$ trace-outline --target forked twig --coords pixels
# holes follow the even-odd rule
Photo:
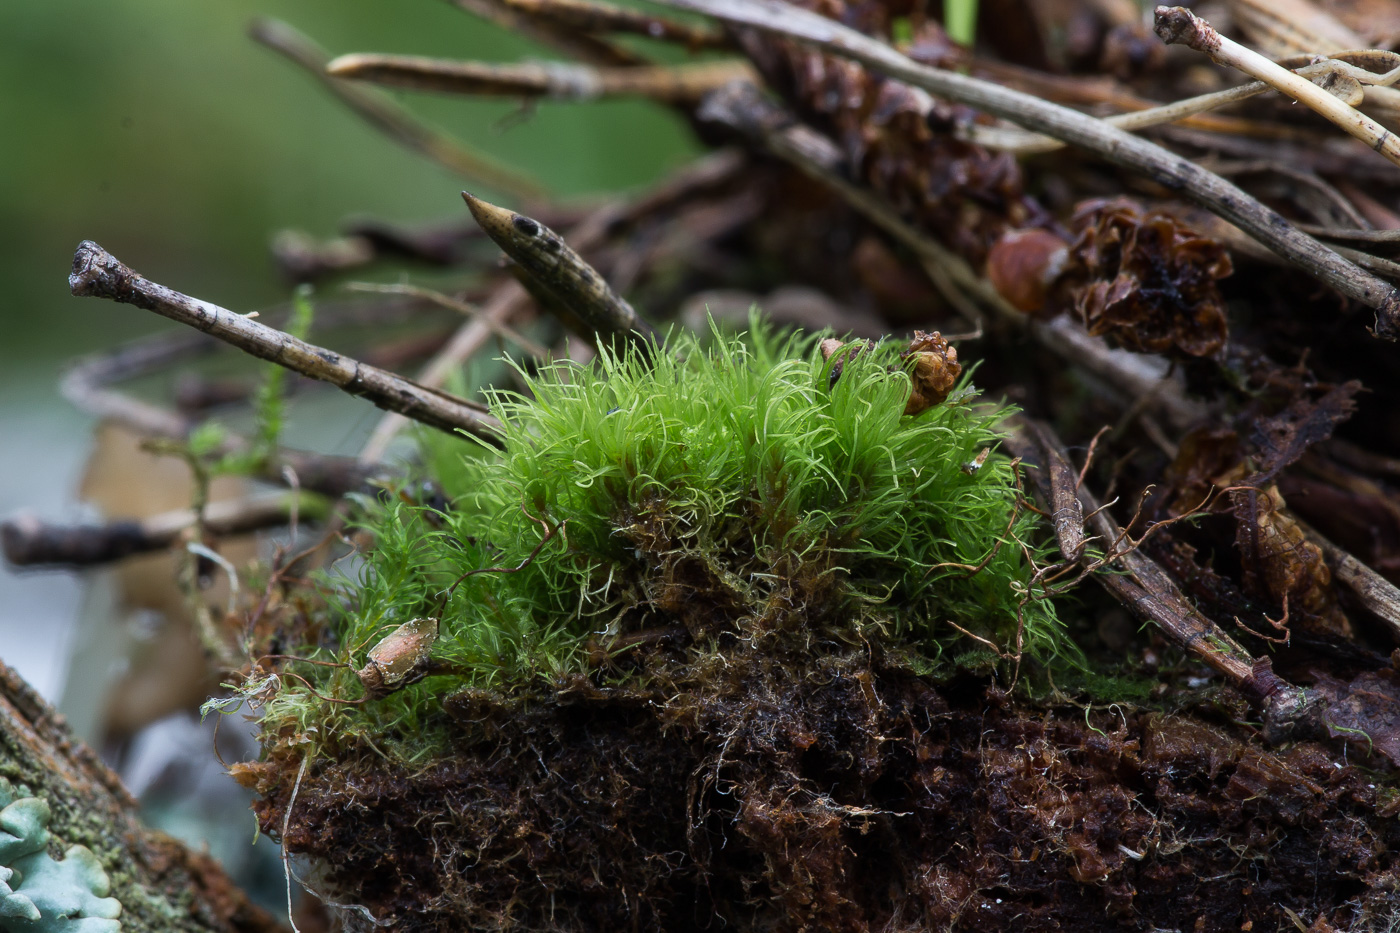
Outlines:
[[[1400,165],[1400,139],[1371,119],[1308,80],[1282,67],[1260,54],[1221,35],[1208,23],[1183,7],[1158,6],[1155,12],[1155,30],[1166,44],[1182,44],[1210,55],[1214,60],[1234,67],[1266,83],[1308,107],[1362,141],[1396,165]]]

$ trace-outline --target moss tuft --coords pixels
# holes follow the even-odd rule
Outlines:
[[[440,619],[432,668],[473,689],[546,681],[613,664],[619,654],[643,642],[701,646],[729,638],[896,642],[933,664],[977,648],[981,664],[1077,656],[1033,576],[1039,550],[1030,542],[1035,517],[1020,509],[1012,462],[994,452],[1007,408],[981,403],[966,376],[946,401],[914,416],[903,415],[912,387],[897,345],[888,342],[823,361],[813,337],[778,339],[756,327],[752,337],[675,338],[648,358],[604,354],[592,368],[563,363],[521,374],[529,394],[495,391],[490,401],[506,427],[503,450],[448,438],[427,440],[428,472],[451,504],[445,509],[415,504],[402,494],[369,505],[363,526],[374,538],[358,577],[335,598],[332,657],[347,667],[295,667],[319,691],[347,699],[362,693],[352,671],[387,634],[415,617]],[[422,737],[429,699],[451,685],[432,680],[360,708],[337,707],[338,732]],[[287,679],[267,710],[269,733],[291,724],[304,733],[327,707],[294,679]]]

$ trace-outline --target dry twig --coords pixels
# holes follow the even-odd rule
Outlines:
[[[1157,34],[1168,44],[1182,44],[1207,54],[1220,63],[1232,66],[1270,85],[1308,107],[1359,139],[1394,163],[1400,166],[1400,141],[1391,132],[1306,79],[1280,66],[1256,52],[1221,35],[1206,22],[1183,7],[1158,6],[1155,13]]]
[[[109,563],[133,555],[168,549],[198,520],[192,509],[181,509],[138,520],[115,520],[100,524],[60,525],[46,523],[29,514],[21,514],[0,524],[0,539],[6,560],[13,566],[62,566],[75,568]],[[282,493],[271,496],[260,496],[211,502],[205,508],[202,521],[204,531],[216,537],[232,536],[289,524],[294,514],[305,514],[307,502],[298,502],[294,495]]]
[[[1376,310],[1376,335],[1388,340],[1400,339],[1400,293],[1390,284],[1351,263],[1292,226],[1285,218],[1217,175],[1168,150],[1081,113],[993,83],[916,63],[886,44],[819,15],[775,0],[656,0],[666,5],[701,12],[738,25],[758,28],[858,62],[874,71],[1094,152],[1105,159],[1143,173],[1164,186],[1176,190],[1233,223],[1278,254],[1330,286]]]
[[[460,142],[423,123],[387,96],[328,75],[324,72],[330,56],[313,41],[285,23],[270,19],[258,19],[250,26],[250,36],[308,71],[354,111],[395,141],[433,160],[468,179],[526,201],[542,199],[547,194],[543,188],[527,176],[467,147]]]
[[[498,422],[479,405],[302,341],[228,310],[182,294],[143,278],[92,241],[84,241],[76,251],[69,283],[74,296],[100,297],[134,305],[206,332],[254,356],[271,361],[309,377],[331,383],[350,394],[366,398],[378,406],[448,432],[463,431],[493,442],[498,438]]]
[[[669,104],[692,106],[705,94],[731,80],[751,78],[754,72],[746,63],[730,61],[704,62],[672,66],[600,67],[572,63],[544,62],[505,64],[374,53],[356,53],[339,56],[327,64],[326,73],[336,78],[361,80],[388,86],[456,94],[585,101],[617,97],[639,97]]]

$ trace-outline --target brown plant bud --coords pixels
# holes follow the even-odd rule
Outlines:
[[[1068,244],[1052,232],[1037,228],[1007,231],[991,248],[987,263],[987,277],[997,292],[1019,311],[1034,314],[1044,309],[1050,287],[1064,268],[1068,254]]]
[[[422,679],[430,673],[432,666],[429,655],[438,635],[439,624],[437,618],[418,618],[402,624],[371,649],[365,666],[355,672],[365,689],[367,697],[373,699],[381,698]]]
[[[957,359],[957,352],[939,332],[927,333],[916,330],[908,350],[901,354],[905,360],[912,382],[912,392],[905,409],[904,415],[914,415],[943,402],[953,390],[962,371]]]

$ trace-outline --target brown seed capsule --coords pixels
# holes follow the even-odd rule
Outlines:
[[[1060,237],[1043,228],[1007,231],[992,247],[987,260],[987,277],[995,289],[1017,310],[1032,314],[1039,312],[1044,308],[1050,286],[1063,270],[1068,256],[1068,245]]]
[[[907,364],[912,383],[912,391],[904,413],[908,415],[914,415],[943,402],[955,387],[963,369],[957,361],[957,352],[939,332],[927,333],[916,330],[908,350],[902,354]]]
[[[383,639],[370,650],[366,665],[355,673],[365,687],[367,698],[379,699],[424,678],[431,670],[430,653],[437,638],[439,624],[437,618],[417,618],[403,624]]]

